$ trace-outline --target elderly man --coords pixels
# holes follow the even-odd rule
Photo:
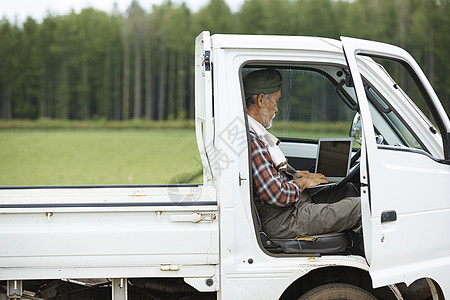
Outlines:
[[[324,175],[310,173],[306,171],[295,171],[288,163],[278,145],[278,139],[268,132],[275,114],[278,110],[277,105],[280,99],[282,78],[280,73],[274,69],[270,68],[251,72],[244,77],[244,85],[251,143],[254,199],[264,231],[272,238],[294,238],[299,235],[311,235],[350,230],[360,225],[360,199],[358,195],[358,191],[351,183],[338,190],[329,188],[324,188],[312,196],[308,192],[307,188],[316,186],[327,181]]]

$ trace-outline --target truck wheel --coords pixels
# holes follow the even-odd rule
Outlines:
[[[301,296],[298,300],[377,300],[375,297],[363,289],[353,285],[340,283],[332,283],[330,284],[325,284],[312,289],[307,292]]]

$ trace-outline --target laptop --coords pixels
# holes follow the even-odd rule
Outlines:
[[[332,185],[340,181],[347,176],[349,172],[352,153],[352,148],[353,138],[350,137],[340,138],[320,138],[318,143],[316,159],[315,173],[321,173],[326,177],[329,183],[320,185],[317,187],[322,187],[326,185]]]

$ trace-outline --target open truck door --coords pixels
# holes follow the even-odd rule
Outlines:
[[[450,268],[450,253],[442,249],[450,249],[450,240],[447,235],[450,224],[450,200],[447,187],[450,182],[449,147],[449,137],[450,127],[448,118],[429,82],[414,59],[403,49],[387,44],[342,37],[343,47],[353,80],[358,102],[363,131],[361,167],[363,229],[366,258],[370,266],[370,273],[375,287],[404,282],[408,285],[418,279],[426,278],[430,286],[434,280],[447,287],[450,283],[450,277],[447,273]],[[438,130],[420,113],[423,119],[413,117],[406,109],[400,112],[402,116],[411,116],[411,119],[394,117],[398,111],[394,102],[404,101],[409,109],[417,111],[419,109],[397,83],[380,67],[379,78],[390,78],[391,85],[377,86],[377,78],[370,79],[367,70],[368,65],[378,64],[378,59],[391,60],[399,63],[407,69],[414,80],[434,118]],[[427,141],[425,135],[420,134],[429,129],[436,139]]]

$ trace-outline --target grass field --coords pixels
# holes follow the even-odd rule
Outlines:
[[[196,144],[194,125],[192,121],[180,121],[152,122],[141,120],[134,120],[123,122],[99,121],[73,121],[43,119],[35,121],[0,121],[0,186],[21,185],[86,185],[133,184],[202,183],[202,168]],[[287,132],[285,124],[277,123],[271,131],[278,136],[289,137],[316,138],[323,136],[348,136],[348,123],[335,123],[334,124],[291,122]]]
[[[49,129],[45,130],[13,129],[2,129],[0,133],[0,186],[19,185],[79,185],[102,184],[159,184],[183,182],[202,182],[202,169],[195,139],[195,131],[191,129],[75,129]]]

